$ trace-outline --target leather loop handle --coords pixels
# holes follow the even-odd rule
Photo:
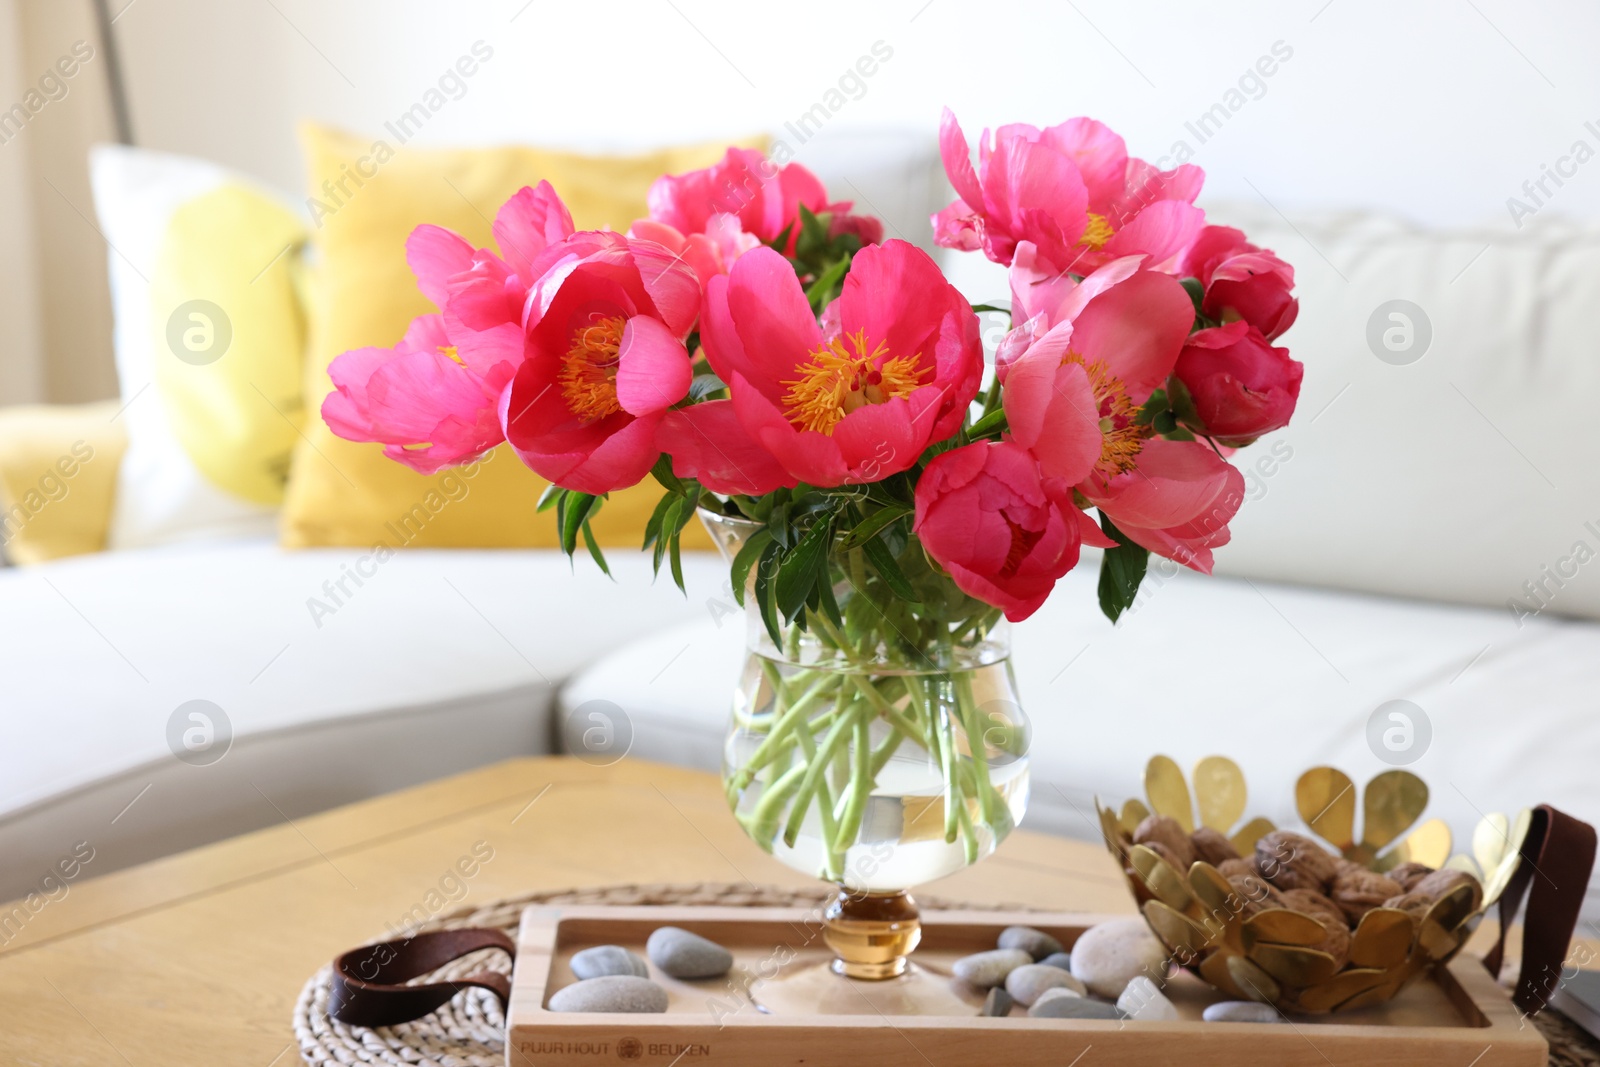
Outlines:
[[[364,946],[341,955],[335,961],[328,1015],[342,1023],[370,1027],[387,1026],[420,1018],[441,1007],[464,988],[479,987],[494,993],[504,1011],[508,1004],[511,988],[505,975],[485,970],[457,980],[411,985],[406,982],[432,972],[454,960],[480,950],[497,949],[515,958],[515,942],[502,931],[490,928],[466,928],[420,933],[408,938]]]
[[[1496,944],[1483,961],[1490,973],[1497,976],[1504,961],[1505,939],[1525,896],[1528,902],[1524,923],[1521,972],[1512,999],[1529,1014],[1543,1011],[1561,979],[1563,966],[1584,900],[1596,853],[1596,829],[1544,804],[1533,810],[1529,830],[1520,849],[1521,861],[1499,901],[1499,931]]]

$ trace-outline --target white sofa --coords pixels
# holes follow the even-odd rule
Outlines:
[[[652,586],[646,558],[616,552],[613,583],[584,559],[575,570],[559,552],[417,550],[397,554],[328,615],[310,610],[309,599],[330,603],[324,582],[337,581],[363,550],[284,551],[269,542],[245,542],[103,553],[0,573],[0,654],[6,735],[0,756],[0,901],[28,893],[80,841],[92,847],[91,875],[505,758],[551,751],[554,694],[564,679],[618,645],[691,619],[704,609],[678,591],[667,577]],[[182,762],[183,731],[205,727],[181,714],[175,743],[169,725],[180,707],[196,699],[221,709],[211,741],[195,734],[196,762]],[[690,553],[684,563],[692,588],[714,588],[723,571],[710,553]]]

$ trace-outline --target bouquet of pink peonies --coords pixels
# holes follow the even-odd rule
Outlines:
[[[980,252],[1009,268],[1011,308],[972,307],[927,254],[830,197],[810,171],[737,148],[706,170],[656,180],[648,214],[626,232],[580,231],[548,183],[519,191],[497,213],[492,251],[435,226],[419,226],[406,245],[411,269],[439,312],[418,318],[396,348],[351,350],[334,361],[323,417],[339,436],[384,444],[388,456],[425,473],[471,460],[503,442],[551,485],[540,505],[553,508],[569,556],[582,538],[598,565],[607,566],[588,524],[609,493],[653,476],[664,489],[643,543],[682,585],[678,537],[698,511],[723,532],[735,589],[771,642],[743,715],[753,740],[730,771],[730,798],[762,785],[740,812],[757,841],[791,848],[810,832],[822,841],[812,868],[840,881],[882,769],[908,739],[941,769],[946,840],[1004,836],[1007,798],[987,772],[1022,740],[984,727],[970,679],[1001,619],[1027,619],[1089,545],[1102,549],[1099,605],[1113,621],[1133,602],[1151,552],[1207,573],[1245,493],[1230,452],[1289,422],[1303,367],[1273,343],[1296,318],[1292,267],[1193,206],[1204,174],[1192,164],[1164,172],[1130,155],[1110,128],[1083,117],[1044,129],[1013,123],[983,136],[975,168],[965,135],[947,110],[939,134],[944,166],[959,198],[932,218],[937,245]],[[976,313],[1009,310],[1012,325],[987,366]]]

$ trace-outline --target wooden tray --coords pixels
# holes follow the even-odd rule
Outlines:
[[[1199,1014],[1221,995],[1185,972],[1173,979],[1166,990],[1185,1020],[1157,1023],[978,1017],[982,995],[973,991],[971,1016],[896,1016],[869,1006],[860,1014],[770,1015],[757,1010],[747,992],[765,974],[827,960],[819,909],[667,907],[530,907],[523,913],[508,1019],[507,1063],[512,1067],[584,1067],[621,1062],[651,1067],[708,1063],[742,1067],[827,1067],[859,1063],[881,1067],[1070,1067],[1083,1059],[1084,1067],[1523,1067],[1547,1067],[1547,1042],[1526,1022],[1476,959],[1462,955],[1431,979],[1418,982],[1388,1003],[1341,1015],[1292,1018],[1288,1024],[1203,1023]],[[568,962],[575,952],[598,944],[621,944],[643,955],[648,934],[664,924],[682,927],[717,941],[735,953],[735,969],[725,979],[685,982],[651,972],[670,992],[667,1014],[553,1013],[544,1007],[550,994],[575,980]],[[1000,929],[1025,924],[1049,932],[1068,946],[1100,917],[1073,913],[925,912],[922,944],[913,957],[922,968],[944,974],[959,957],[994,947]]]

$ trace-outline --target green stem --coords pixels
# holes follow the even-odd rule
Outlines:
[[[792,848],[796,841],[808,807],[817,790],[826,769],[838,748],[848,734],[851,723],[851,718],[842,714],[847,692],[842,686],[838,694],[836,708],[841,713],[834,722],[822,744],[811,758],[807,760],[805,777],[799,787],[795,802],[784,831],[784,843]]]
[[[852,774],[843,815],[840,820],[834,840],[834,850],[844,854],[858,836],[867,799],[875,785],[870,766],[872,750],[869,729],[873,716],[868,708],[861,707],[854,717],[853,729]]]

